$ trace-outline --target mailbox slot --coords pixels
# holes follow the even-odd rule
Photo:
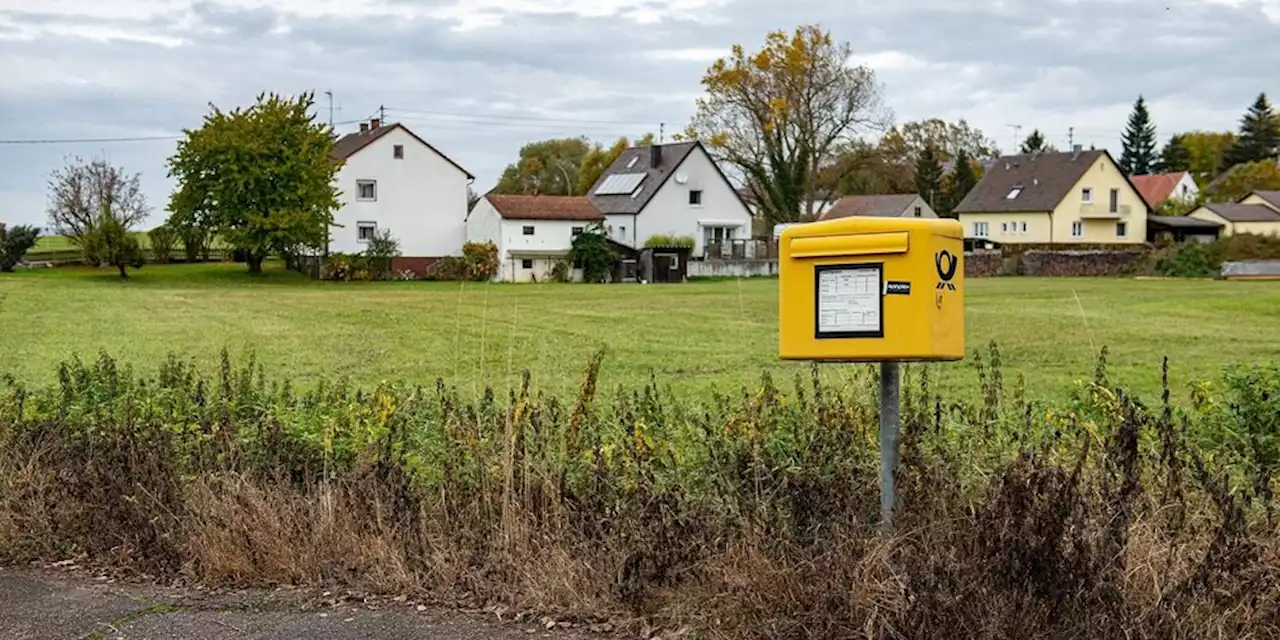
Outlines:
[[[844,257],[854,255],[881,255],[907,253],[909,246],[909,233],[903,232],[869,233],[856,235],[803,237],[791,239],[789,246],[790,256],[797,258]]]

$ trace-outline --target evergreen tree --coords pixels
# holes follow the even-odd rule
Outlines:
[[[1174,134],[1163,147],[1157,166],[1157,170],[1163,173],[1189,171],[1191,167],[1191,154],[1185,142],[1183,134]]]
[[[1156,163],[1156,129],[1151,120],[1144,98],[1140,95],[1136,101],[1125,131],[1122,135],[1123,148],[1119,164],[1125,175],[1144,175],[1150,172]]]
[[[1034,129],[1021,144],[1020,153],[1025,154],[1029,154],[1039,152],[1046,152],[1057,151],[1052,145],[1047,145],[1044,136],[1038,129]]]
[[[920,154],[917,161],[914,182],[917,193],[934,208],[938,207],[943,196],[942,185],[943,171],[940,154],[934,146],[928,145]]]
[[[1280,118],[1272,110],[1265,93],[1261,93],[1241,121],[1240,134],[1225,156],[1225,166],[1229,168],[1239,164],[1269,160],[1276,160],[1280,152]]]
[[[971,157],[966,150],[960,149],[954,158],[954,169],[947,182],[945,204],[944,209],[938,211],[939,215],[946,217],[955,217],[953,211],[975,185],[978,180],[974,170]]]

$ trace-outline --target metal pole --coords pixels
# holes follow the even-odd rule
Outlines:
[[[892,533],[896,502],[896,491],[894,474],[898,465],[900,434],[900,371],[898,362],[882,362],[881,366],[880,379],[880,389],[879,436],[881,455],[881,531],[886,534]]]

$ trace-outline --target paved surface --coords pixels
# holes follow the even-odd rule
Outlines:
[[[30,639],[173,639],[212,640],[248,638],[265,639],[305,638],[319,640],[378,639],[463,640],[533,638],[557,638],[562,640],[603,639],[605,635],[570,629],[547,630],[544,622],[501,622],[495,614],[463,614],[432,609],[406,601],[358,599],[330,596],[330,592],[308,593],[278,590],[217,593],[117,583],[108,579],[59,571],[0,568],[0,638],[7,640]]]

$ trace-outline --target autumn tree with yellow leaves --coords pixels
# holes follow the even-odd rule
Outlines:
[[[735,168],[744,179],[769,223],[792,222],[815,213],[812,199],[820,168],[834,159],[837,150],[854,142],[860,132],[883,128],[890,118],[882,105],[882,89],[870,67],[850,65],[851,44],[835,42],[829,33],[816,25],[798,27],[790,33],[780,30],[769,33],[761,50],[752,54],[736,44],[729,55],[714,62],[701,80],[707,94],[698,100],[693,120],[681,137],[701,140],[718,160]]]

